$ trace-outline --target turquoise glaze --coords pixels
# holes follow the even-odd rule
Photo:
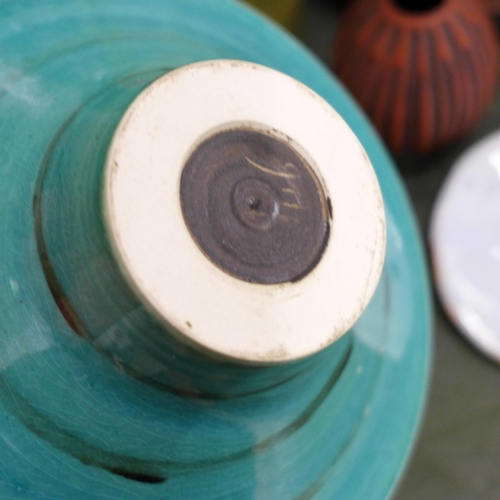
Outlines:
[[[0,307],[0,498],[5,499],[242,499],[385,499],[390,495],[406,461],[418,425],[426,389],[430,355],[430,311],[427,275],[413,217],[399,180],[387,154],[364,117],[324,67],[292,39],[247,8],[225,0],[157,0],[17,2],[0,0]],[[286,365],[260,369],[218,364],[170,339],[127,290],[109,252],[100,215],[100,182],[103,163],[112,133],[125,109],[144,87],[169,70],[188,63],[215,58],[243,59],[272,67],[298,79],[320,94],[343,116],[363,144],[376,170],[386,204],[388,239],[386,263],[378,290],[362,318],[340,341],[313,357]],[[138,353],[136,337],[146,333],[149,340]]]

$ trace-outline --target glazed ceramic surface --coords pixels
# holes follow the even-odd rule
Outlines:
[[[487,355],[500,362],[500,235],[498,229],[500,222],[500,132],[495,132],[469,149],[455,164],[441,191],[433,213],[430,234],[435,275],[440,296],[450,317],[471,342]]]
[[[482,1],[470,0],[356,0],[346,12],[335,49],[335,71],[366,111],[391,149],[398,152],[414,152],[427,153],[445,145],[469,132],[483,115],[492,101],[496,86],[498,67],[498,41],[494,25]]]
[[[153,499],[176,498],[385,499],[391,494],[407,459],[421,415],[429,365],[429,300],[425,264],[410,208],[390,160],[363,116],[327,70],[294,41],[243,6],[224,1],[59,1],[44,5],[38,2],[0,2],[0,235],[0,443],[0,498],[10,499]],[[138,360],[141,374],[165,374],[160,381],[141,375],[120,361],[134,358],[128,339],[147,331],[151,341],[149,354],[159,351],[154,336],[159,327],[136,300],[117,305],[113,294],[125,286],[118,274],[108,272],[114,265],[103,230],[99,206],[101,175],[112,134],[130,103],[146,86],[175,67],[208,59],[240,59],[272,67],[303,82],[330,103],[359,137],[375,169],[385,202],[387,226],[387,254],[381,281],[367,310],[347,335],[320,353],[297,362],[261,369],[209,362],[185,346],[172,342],[162,354],[169,360],[157,367],[146,354]],[[121,344],[115,335],[116,329],[129,332]],[[110,359],[108,346],[123,357]],[[93,339],[89,331],[101,332]]]

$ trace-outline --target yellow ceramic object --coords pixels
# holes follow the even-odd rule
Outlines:
[[[248,3],[254,6],[291,31],[297,32],[300,23],[300,19],[302,0],[247,0]]]

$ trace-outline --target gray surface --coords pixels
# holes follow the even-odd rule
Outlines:
[[[431,389],[427,411],[415,451],[406,474],[394,500],[477,500],[500,500],[500,367],[486,359],[465,341],[443,313],[439,303],[435,300],[435,353]],[[427,228],[433,204],[442,183],[455,160],[469,145],[500,126],[500,94],[490,112],[475,131],[465,139],[441,152],[427,158],[403,157],[396,158],[415,208],[423,235],[427,235]],[[327,0],[307,0],[304,13],[303,40],[323,61],[329,62],[332,42],[339,20],[339,11]]]

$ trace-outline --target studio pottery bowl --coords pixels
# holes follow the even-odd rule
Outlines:
[[[430,311],[427,274],[412,212],[390,158],[358,108],[325,68],[294,40],[249,9],[228,1],[56,1],[0,2],[0,499],[310,499],[385,499],[391,494],[407,461],[421,417],[430,360]],[[307,238],[285,226],[281,246],[234,261],[211,244],[221,209],[212,194],[221,188],[229,142],[243,144],[238,157],[252,175],[234,181],[230,213],[245,224],[241,238],[273,226],[279,213],[307,229]],[[200,177],[196,156],[208,143],[210,165],[224,168],[211,179]],[[280,171],[247,152],[274,150],[288,158]],[[187,168],[168,176],[175,158]],[[313,207],[311,219],[303,219],[305,205]],[[276,202],[276,191],[293,198]],[[216,207],[204,212],[203,199]]]

